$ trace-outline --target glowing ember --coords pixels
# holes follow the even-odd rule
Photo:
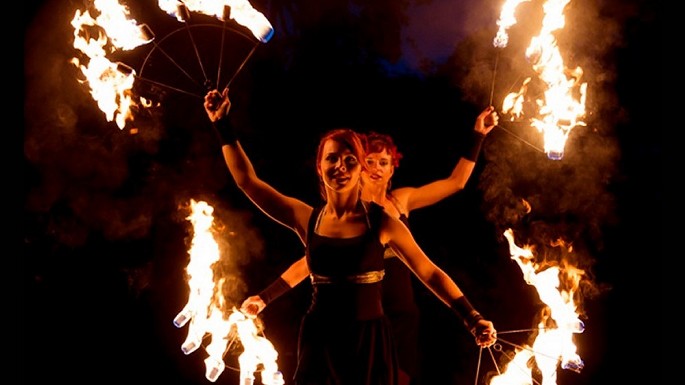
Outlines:
[[[188,218],[193,225],[194,234],[190,250],[190,261],[186,268],[188,278],[189,296],[187,303],[174,319],[174,323],[179,329],[189,323],[188,336],[182,346],[183,353],[190,354],[201,346],[206,334],[212,339],[205,349],[209,356],[205,360],[206,378],[214,383],[226,368],[223,358],[232,335],[236,334],[242,344],[244,350],[239,357],[241,385],[251,385],[255,375],[261,365],[261,380],[264,385],[282,385],[282,377],[276,362],[278,355],[271,342],[259,334],[255,319],[247,317],[233,307],[227,318],[221,309],[226,308],[224,297],[221,293],[225,279],[215,279],[212,266],[221,260],[221,253],[212,233],[213,217],[213,207],[202,201],[198,202],[191,200],[192,213]]]
[[[540,298],[547,306],[538,324],[537,334],[531,347],[526,346],[519,348],[512,360],[506,365],[506,370],[491,379],[490,385],[528,385],[532,383],[532,358],[542,377],[542,385],[556,385],[556,370],[559,363],[562,368],[579,372],[585,366],[577,353],[573,338],[573,333],[583,333],[585,324],[578,318],[577,307],[573,300],[585,272],[572,266],[553,266],[546,268],[535,262],[532,247],[518,247],[515,243],[512,229],[503,232],[509,243],[511,258],[516,261],[522,271],[525,281],[536,288]],[[557,242],[551,246],[564,246],[562,242]]]
[[[197,12],[216,17],[221,20],[228,18],[235,20],[239,24],[248,28],[261,43],[268,42],[273,35],[273,28],[265,16],[253,8],[251,4],[246,0],[186,0],[182,1],[176,0],[158,0],[158,4],[161,9],[183,22],[187,21],[188,16],[187,11]],[[230,16],[225,14],[225,7],[230,7]]]
[[[131,109],[133,105],[131,91],[134,81],[135,72],[131,69],[110,61],[106,56],[117,50],[130,50],[151,41],[134,19],[129,18],[128,9],[114,0],[95,0],[93,4],[98,16],[94,18],[88,11],[82,12],[77,10],[71,23],[74,28],[74,47],[88,57],[84,65],[78,58],[72,58],[72,63],[80,69],[85,78],[85,82],[90,88],[90,93],[100,109],[104,112],[108,121],[115,121],[120,129],[124,128],[127,120],[132,119]],[[97,33],[95,38],[90,36]]]
[[[580,82],[583,72],[581,68],[569,69],[565,67],[554,33],[565,26],[564,9],[570,0],[548,0],[543,4],[544,16],[540,33],[534,37],[526,50],[526,57],[544,85],[544,91],[534,101],[537,111],[537,116],[531,119],[531,125],[543,134],[545,152],[549,158],[557,160],[563,157],[566,142],[572,129],[586,124],[580,119],[585,115],[585,107],[587,84]],[[523,95],[530,80],[528,77],[519,92],[508,95],[503,103],[503,113],[512,113],[512,120],[516,117],[520,117]],[[505,3],[500,20],[500,27],[507,28],[517,21],[513,18],[513,10],[521,1],[515,0],[511,3]],[[501,28],[494,42],[496,46],[506,45],[509,36]]]

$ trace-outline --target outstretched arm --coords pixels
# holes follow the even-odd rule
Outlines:
[[[306,257],[303,257],[294,263],[277,279],[258,295],[248,297],[241,305],[241,312],[251,316],[255,316],[261,312],[268,304],[304,280],[309,274],[308,266],[306,261]]]
[[[397,219],[384,214],[383,228],[381,232],[381,242],[389,244],[398,256],[413,272],[422,283],[433,292],[436,296],[453,310],[462,320],[467,329],[475,336],[476,342],[480,347],[488,347],[496,342],[496,331],[492,322],[483,318],[473,307],[458,286],[445,272],[432,262],[417,244],[408,228]]]
[[[301,240],[305,239],[306,224],[312,209],[310,206],[294,198],[282,194],[258,177],[252,164],[242,147],[237,137],[235,130],[231,125],[228,115],[231,105],[228,95],[228,88],[221,93],[216,90],[209,91],[206,95],[204,101],[204,106],[208,116],[222,144],[222,152],[227,166],[237,185],[257,207],[273,219],[297,232]]]
[[[419,187],[404,187],[394,190],[393,194],[400,202],[409,211],[431,205],[447,197],[460,191],[464,188],[474,169],[476,161],[480,152],[481,145],[486,135],[498,124],[498,117],[494,107],[489,106],[480,113],[476,119],[471,139],[472,141],[471,145],[461,157],[449,176],[446,178],[434,181]]]

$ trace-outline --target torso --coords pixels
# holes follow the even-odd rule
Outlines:
[[[383,255],[384,247],[379,241],[378,230],[381,212],[381,207],[372,203],[369,207],[369,213],[361,218],[360,224],[364,229],[361,234],[348,237],[336,237],[320,234],[324,230],[319,216],[320,208],[313,211],[307,244],[307,262],[311,274],[328,277],[337,282],[344,282],[347,277],[375,271],[382,271],[384,267]],[[312,306],[309,311],[329,313],[344,317],[354,314],[357,319],[365,319],[377,317],[383,314],[381,303],[381,282],[360,284],[343,283],[315,285]],[[335,225],[330,227],[325,233],[330,234]]]

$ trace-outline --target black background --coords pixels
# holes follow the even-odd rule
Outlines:
[[[180,23],[156,9],[154,1],[131,2],[131,16],[151,26],[159,43],[112,55],[139,73],[135,91],[157,103],[153,108],[136,110],[135,120],[122,129],[105,119],[69,60],[76,55],[70,21],[84,1],[45,1],[26,4],[24,47],[24,102],[22,246],[22,383],[56,382],[205,384],[203,350],[184,356],[180,348],[187,331],[171,324],[188,299],[184,271],[193,230],[186,219],[189,199],[209,201],[231,247],[231,260],[222,264],[222,272],[235,278],[226,298],[234,303],[266,286],[304,251],[293,233],[264,216],[236,188],[225,167],[201,105],[204,88],[189,86],[192,95],[149,85],[143,78],[186,87],[178,73],[159,56],[162,49],[193,68],[195,53]],[[582,66],[588,87],[586,125],[574,128],[561,161],[550,161],[540,149],[541,139],[529,124],[505,121],[489,135],[473,176],[463,192],[411,215],[413,233],[428,255],[457,281],[475,305],[494,322],[500,332],[531,328],[541,305],[534,289],[523,281],[520,269],[510,258],[503,230],[512,227],[521,243],[535,244],[542,258],[559,258],[548,243],[561,238],[574,246],[567,260],[586,272],[579,298],[585,331],[574,339],[585,366],[580,372],[558,369],[558,385],[605,384],[627,374],[653,382],[663,372],[655,363],[662,351],[648,320],[662,309],[651,300],[663,281],[652,262],[663,245],[660,237],[663,204],[660,127],[654,119],[658,97],[653,75],[661,36],[657,36],[655,7],[644,1],[578,1],[568,5],[566,31],[558,40],[569,67]],[[230,93],[243,144],[261,177],[283,192],[314,204],[320,201],[313,161],[318,136],[330,127],[342,126],[391,133],[405,156],[393,179],[393,186],[418,185],[449,174],[477,114],[492,99],[498,111],[504,96],[532,74],[523,52],[540,22],[539,1],[520,5],[519,23],[510,30],[510,45],[498,51],[491,46],[501,2],[409,1],[334,1],[252,2],[274,25],[275,36],[250,54],[249,33],[239,27],[228,28],[229,43],[221,85],[234,75]],[[437,299],[417,285],[422,315],[422,346],[425,383],[472,384],[478,369],[482,381],[495,367],[486,351],[482,357],[461,325]],[[280,354],[279,363],[287,378],[293,372],[298,321],[307,304],[309,287],[306,282],[271,305],[262,315],[266,334]],[[222,31],[213,19],[195,16],[193,29],[198,46],[211,50],[200,57],[209,67]],[[226,371],[216,383],[237,384],[235,352],[228,352]],[[524,344],[527,333],[501,334],[502,338]],[[521,200],[531,203],[531,212],[524,215]]]

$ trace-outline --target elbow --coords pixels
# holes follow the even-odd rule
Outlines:
[[[249,188],[249,178],[245,177],[234,176],[234,180],[238,188],[244,192],[246,192]]]
[[[236,170],[232,170],[231,174],[232,174],[234,180],[238,188],[245,192],[249,190],[254,186],[258,184],[258,180],[255,173],[253,172]]]

